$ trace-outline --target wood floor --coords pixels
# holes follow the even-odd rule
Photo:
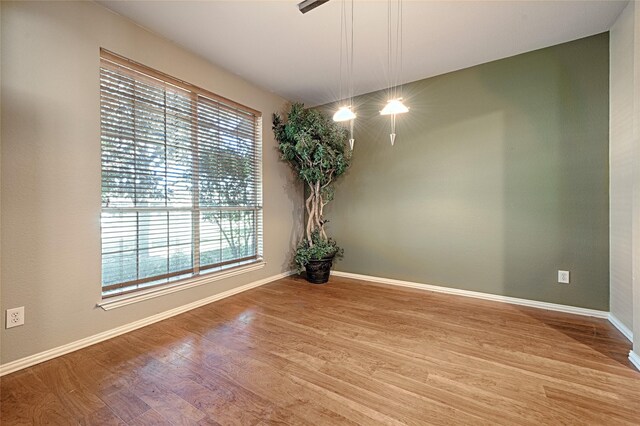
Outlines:
[[[32,424],[145,425],[153,424],[224,425],[309,424],[314,425],[362,424],[469,425],[640,424],[640,374],[626,361],[630,345],[607,321],[461,297],[372,284],[334,277],[326,286],[310,285],[298,278],[287,278],[1,378],[1,418],[2,425]]]

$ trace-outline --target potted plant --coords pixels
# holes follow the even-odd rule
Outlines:
[[[333,182],[348,169],[351,158],[351,152],[347,147],[348,134],[345,128],[334,122],[320,111],[313,109],[305,109],[303,104],[295,103],[291,107],[285,119],[278,114],[273,114],[273,129],[282,159],[289,163],[306,186],[307,196],[305,204],[307,219],[305,233],[296,250],[295,261],[300,271],[306,269],[308,282],[323,283],[327,282],[334,257],[341,256],[343,252],[332,238],[328,238],[325,228],[326,221],[323,216],[324,207],[333,199],[334,191]]]

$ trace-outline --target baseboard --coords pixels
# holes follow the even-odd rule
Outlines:
[[[634,366],[640,371],[640,355],[639,355],[632,350],[629,354],[629,359]]]
[[[296,271],[289,271],[252,282],[173,309],[91,336],[45,351],[29,356],[4,364],[0,365],[0,376],[8,374],[66,354],[92,345],[126,333],[177,315],[199,307],[231,296],[266,284],[293,274]]]
[[[616,327],[629,341],[633,343],[633,332],[626,326],[616,317],[613,314],[609,313],[608,319],[610,323]]]
[[[439,286],[379,277],[358,274],[338,271],[332,271],[332,275],[349,278],[385,284],[411,288],[428,291],[451,294],[518,305],[549,310],[580,315],[607,319],[610,312],[591,309],[551,303],[505,296]]]

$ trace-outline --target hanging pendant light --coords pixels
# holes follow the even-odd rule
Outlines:
[[[356,118],[356,114],[351,110],[351,106],[342,106],[335,112],[333,116],[333,120],[337,122],[342,122],[352,120]]]
[[[402,98],[397,98],[399,99],[394,99],[387,101],[387,103],[383,109],[380,113],[382,115],[394,115],[408,112],[409,108],[405,106],[402,102]]]
[[[348,105],[340,106],[333,116],[334,122],[343,122],[350,121],[350,136],[349,141],[350,149],[353,150],[355,140],[353,134],[354,122],[356,115],[352,109],[353,101],[353,18],[354,0],[351,0],[351,20],[350,33],[347,29],[346,10],[345,0],[342,0],[341,9],[341,24],[340,47],[340,78],[339,85],[340,99],[343,99],[343,81],[342,77],[343,65],[343,46],[345,54],[347,66]]]
[[[393,53],[392,14],[392,0],[388,0],[388,32],[387,36],[388,48],[388,68],[390,81],[388,91],[389,95],[389,99],[384,107],[380,112],[381,115],[391,115],[391,123],[390,142],[393,147],[396,137],[396,115],[408,112],[409,108],[402,102],[401,86],[398,88],[402,75],[402,0],[397,0],[395,51]]]

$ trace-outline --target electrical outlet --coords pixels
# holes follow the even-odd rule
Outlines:
[[[559,270],[558,273],[558,283],[569,284],[570,280],[570,275],[569,271],[565,271]]]
[[[17,307],[19,308],[7,309],[6,312],[6,329],[10,328],[23,325],[25,320],[24,307]]]

